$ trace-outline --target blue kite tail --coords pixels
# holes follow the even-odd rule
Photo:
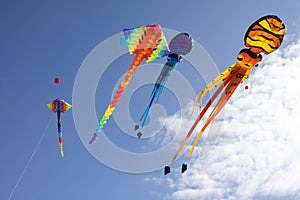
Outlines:
[[[176,63],[180,62],[181,58],[182,57],[179,57],[174,54],[170,54],[168,58],[168,60],[165,64],[158,78],[150,96],[150,101],[148,105],[141,118],[140,117],[141,126],[143,127],[145,123],[148,116],[148,114],[153,103],[158,101],[159,97],[163,90],[168,78],[170,75],[172,70],[175,68],[176,64]]]
[[[163,88],[163,86],[159,84],[155,84],[155,86],[154,87],[150,98],[151,98],[149,103],[141,118],[140,119],[141,123],[142,122],[141,126],[143,127],[145,123],[148,116],[148,114],[153,103],[155,99],[159,97],[159,90],[162,90]]]

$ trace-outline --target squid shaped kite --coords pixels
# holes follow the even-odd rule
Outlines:
[[[189,131],[171,161],[174,162],[194,130],[195,128],[215,99],[225,87],[225,91],[221,95],[216,105],[204,123],[204,124],[197,136],[188,155],[189,159],[191,157],[195,147],[197,144],[201,136],[207,127],[214,119],[230,98],[240,83],[247,79],[253,67],[257,66],[262,59],[262,57],[260,53],[269,54],[279,48],[282,42],[286,31],[284,23],[276,16],[272,15],[268,15],[259,19],[250,26],[245,35],[244,40],[245,46],[249,48],[241,50],[237,57],[238,61],[223,72],[205,87],[205,89],[197,95],[194,106],[200,95],[200,111],[202,104],[202,99],[207,92],[219,85],[219,87],[207,103],[203,110],[202,110]]]
[[[125,38],[126,43],[127,43],[130,54],[136,54],[136,55],[127,73],[121,83],[116,93],[100,121],[98,127],[95,132],[93,136],[89,142],[89,144],[93,143],[107,121],[112,113],[126,88],[133,74],[138,67],[145,58],[147,63],[163,57],[168,55],[169,53],[168,47],[162,30],[160,25],[157,24],[155,25],[142,26],[130,29],[124,29],[123,31]]]
[[[165,64],[157,80],[150,96],[150,100],[148,105],[145,111],[140,119],[141,123],[142,128],[143,127],[147,118],[148,114],[153,103],[155,103],[158,101],[159,97],[163,90],[167,80],[172,70],[175,68],[176,64],[182,60],[182,55],[186,55],[187,54],[192,50],[193,42],[191,37],[186,33],[181,33],[177,35],[171,40],[171,41],[169,45],[170,53],[168,56],[167,62]]]
[[[51,102],[52,103],[47,104],[47,106],[53,113],[57,113],[57,119],[58,133],[59,147],[61,156],[64,157],[63,146],[62,131],[61,126],[61,122],[60,117],[61,119],[61,113],[64,113],[69,110],[72,106],[65,101],[60,99],[61,98],[58,98]]]

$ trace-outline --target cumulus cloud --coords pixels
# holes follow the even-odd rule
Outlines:
[[[155,183],[166,185],[171,192],[164,198],[173,200],[212,199],[279,199],[283,198],[292,199],[300,199],[300,133],[299,129],[300,119],[300,38],[297,41],[265,57],[260,66],[253,71],[250,78],[246,84],[250,86],[248,90],[244,90],[244,87],[239,87],[226,106],[225,120],[223,121],[218,142],[214,146],[213,152],[207,157],[200,156],[201,146],[197,148],[193,156],[189,161],[188,171],[184,174],[165,177],[157,177],[152,179]],[[171,127],[177,120],[175,114],[167,123]],[[190,125],[195,118],[185,122]]]
[[[191,127],[192,123],[193,123],[192,119],[195,119],[197,116],[195,111],[192,115],[191,112],[191,107],[193,106],[193,102],[191,100],[188,105],[185,106],[185,108],[181,109],[181,112],[176,113],[165,118],[161,117],[157,118],[159,122],[164,128],[163,134],[161,134],[156,137],[151,138],[151,142],[162,147],[168,144],[175,139],[178,144],[181,140],[182,141],[184,135],[179,135],[179,137],[174,138],[174,134],[178,134],[178,130],[186,130]]]

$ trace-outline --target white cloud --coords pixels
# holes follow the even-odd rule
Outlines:
[[[172,175],[168,177],[156,177],[151,180],[157,183],[169,186],[170,192],[166,199],[198,199],[228,199],[291,198],[300,199],[300,133],[299,129],[300,119],[300,38],[295,43],[288,45],[283,49],[266,56],[260,66],[253,71],[248,82],[250,86],[249,90],[244,90],[244,86],[238,88],[232,98],[226,106],[226,117],[223,124],[219,140],[211,154],[204,158],[198,155],[202,147],[197,148],[193,156],[189,161],[188,171],[181,175]],[[176,115],[168,121],[170,128],[176,121]],[[190,125],[195,118],[186,123]],[[171,173],[180,173],[176,170]]]
[[[165,118],[158,118],[159,123],[163,126],[165,127],[165,129],[164,134],[160,134],[159,136],[152,138],[151,137],[151,142],[155,144],[160,146],[164,146],[168,144],[174,139],[174,135],[179,131],[177,130],[186,130],[191,127],[192,123],[193,123],[192,119],[195,119],[197,116],[195,111],[192,116],[191,111],[191,107],[193,106],[193,102],[191,100],[188,105],[180,112]],[[182,140],[184,136],[183,135],[179,135],[176,139],[178,143]]]

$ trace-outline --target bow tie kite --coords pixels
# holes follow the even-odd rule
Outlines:
[[[175,154],[172,160],[174,162],[185,144],[191,135],[197,125],[220,92],[225,88],[225,91],[221,95],[218,102],[206,120],[202,128],[196,138],[188,155],[189,159],[191,157],[194,149],[203,133],[209,124],[213,121],[216,116],[225,105],[232,95],[239,84],[247,79],[253,67],[257,66],[262,59],[262,57],[260,53],[269,54],[279,48],[283,40],[285,33],[285,24],[276,16],[270,14],[259,19],[250,26],[246,33],[244,38],[245,46],[249,48],[241,50],[237,57],[238,61],[223,72],[205,87],[205,89],[196,96],[195,104],[200,95],[200,111],[202,104],[202,100],[205,94],[212,89],[220,85],[219,87],[207,103],[203,110],[200,113]]]
[[[100,121],[98,127],[95,132],[92,138],[89,142],[89,144],[93,143],[112,113],[126,88],[133,74],[140,64],[144,58],[147,63],[163,57],[168,55],[169,52],[163,32],[159,24],[155,25],[141,26],[136,28],[128,29],[123,30],[125,38],[130,54],[136,54],[136,55],[131,65],[129,70],[122,81],[116,93],[111,102]]]
[[[61,98],[58,98],[51,102],[52,103],[47,104],[47,106],[53,113],[57,113],[57,120],[58,132],[58,136],[60,152],[61,156],[64,157],[63,146],[62,132],[61,125],[60,116],[61,118],[61,113],[64,113],[69,110],[72,106],[65,101],[60,99]]]
[[[187,54],[192,50],[193,42],[191,37],[186,33],[181,33],[177,35],[171,40],[171,41],[169,45],[170,53],[167,60],[156,82],[151,94],[149,103],[145,111],[140,119],[141,123],[142,128],[143,127],[146,121],[148,114],[153,103],[155,103],[158,101],[159,97],[163,90],[167,80],[172,70],[175,68],[176,64],[182,60],[182,55],[186,55]]]

